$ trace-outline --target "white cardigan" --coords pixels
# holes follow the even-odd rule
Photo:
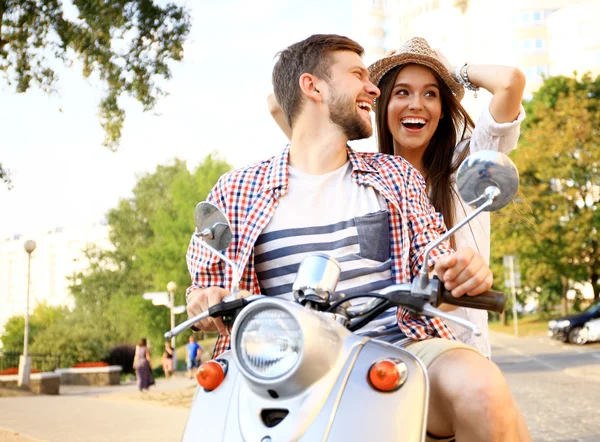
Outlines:
[[[520,125],[526,116],[522,105],[517,120],[507,123],[497,123],[491,115],[488,102],[478,120],[471,136],[470,153],[485,150],[493,150],[508,153],[515,148],[520,134]],[[459,308],[450,313],[464,318],[476,324],[481,330],[482,334],[478,337],[462,326],[446,321],[448,325],[460,341],[472,346],[489,358],[491,354],[488,329],[488,311],[465,308]],[[456,249],[469,247],[481,254],[488,265],[490,258],[490,212],[482,212],[466,226],[455,233]],[[455,196],[455,212],[454,221],[456,225],[474,210],[466,206],[458,196]],[[463,141],[457,147],[456,155],[460,154],[467,142]],[[457,191],[455,183],[453,190]]]

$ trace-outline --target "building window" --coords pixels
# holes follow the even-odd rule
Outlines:
[[[513,17],[513,22],[515,26],[520,27],[528,27],[539,26],[543,24],[546,17],[550,11],[545,11],[541,10],[539,11],[524,11],[516,13]]]
[[[544,78],[548,76],[548,70],[547,66],[531,66],[524,69],[524,72],[527,78],[527,82],[532,83],[540,83],[544,81]]]
[[[545,39],[541,38],[533,38],[531,39],[523,39],[514,41],[513,45],[515,52],[520,53],[546,53],[546,46]]]

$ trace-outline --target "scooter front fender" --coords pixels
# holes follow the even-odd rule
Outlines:
[[[322,388],[310,389],[303,395],[283,401],[277,399],[267,400],[254,394],[237,368],[231,352],[226,352],[218,358],[228,360],[229,368],[224,381],[215,391],[207,392],[200,388],[196,392],[182,440],[187,441],[259,441],[272,442],[305,441],[350,441],[383,440],[413,442],[421,442],[425,440],[428,400],[428,381],[425,367],[416,357],[402,349],[382,342],[361,340],[353,336],[354,345],[349,346],[344,363],[325,393]],[[407,365],[407,380],[397,391],[386,393],[376,391],[367,381],[368,370],[375,361],[385,357],[397,358]],[[269,428],[261,421],[261,411],[266,408],[283,408],[289,410],[289,414],[279,425]]]

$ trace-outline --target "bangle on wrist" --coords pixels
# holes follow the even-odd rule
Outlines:
[[[465,88],[469,90],[474,91],[475,93],[474,97],[477,98],[477,92],[480,88],[471,83],[468,76],[468,69],[470,65],[468,62],[465,62],[463,66],[456,68],[455,73],[455,77],[458,82]]]

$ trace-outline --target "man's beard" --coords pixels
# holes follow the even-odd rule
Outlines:
[[[372,135],[372,126],[361,118],[356,111],[356,103],[348,99],[347,96],[339,95],[336,90],[332,90],[332,98],[329,105],[330,119],[332,123],[338,125],[349,140],[358,140],[368,138]]]

